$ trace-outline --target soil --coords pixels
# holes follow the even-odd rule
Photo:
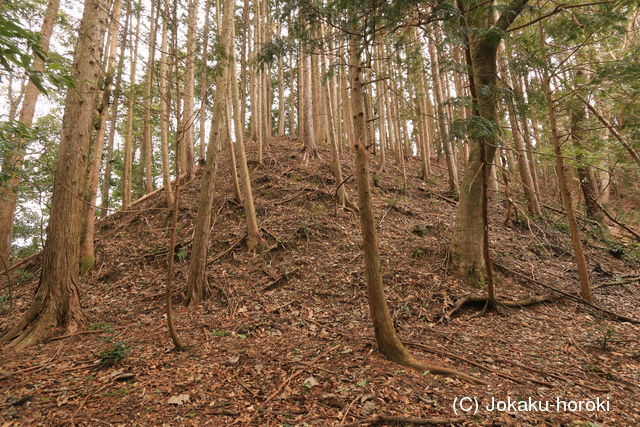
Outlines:
[[[387,424],[434,419],[459,425],[640,425],[640,326],[612,319],[602,312],[566,298],[520,308],[499,307],[497,311],[482,312],[482,306],[469,306],[447,319],[446,314],[460,297],[483,294],[483,289],[466,283],[447,266],[447,248],[455,217],[455,199],[446,193],[446,171],[440,166],[426,182],[418,179],[419,160],[408,159],[409,192],[401,194],[400,175],[393,165],[374,178],[374,199],[386,292],[397,329],[404,343],[420,358],[461,370],[490,382],[485,386],[409,370],[388,361],[377,351],[366,299],[358,215],[335,207],[335,184],[328,166],[329,152],[321,150],[321,158],[303,167],[298,143],[278,138],[270,142],[263,167],[251,164],[257,213],[268,247],[257,255],[248,253],[240,242],[245,232],[243,207],[233,201],[230,173],[222,152],[207,270],[214,295],[196,308],[185,308],[183,301],[200,175],[182,186],[173,299],[178,332],[190,349],[185,352],[174,351],[166,328],[164,296],[169,217],[161,191],[97,223],[97,266],[81,279],[82,304],[88,320],[85,330],[67,336],[62,330],[53,339],[18,353],[6,350],[0,354],[0,424],[5,425],[52,424],[120,425],[125,424],[296,425]],[[554,294],[526,277],[575,295],[579,283],[569,237],[559,214],[548,211],[547,218],[529,222],[519,211],[519,220],[505,225],[506,208],[495,194],[490,209],[490,237],[499,299],[509,301]],[[593,291],[596,304],[629,317],[640,319],[640,273],[631,242],[588,231],[586,251],[593,285],[609,284]],[[0,306],[0,333],[5,332],[29,306],[40,272],[37,257],[19,271],[14,271],[14,307]],[[549,410],[495,412],[487,409],[493,400],[549,401]],[[563,402],[597,400],[608,403],[608,411],[564,411]],[[454,412],[454,403],[467,396],[478,400],[478,413]],[[344,177],[352,175],[352,154],[343,148]],[[345,185],[355,199],[355,184],[351,178]]]

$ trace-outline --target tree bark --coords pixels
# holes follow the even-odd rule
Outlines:
[[[119,21],[122,1],[115,0],[111,12],[111,20],[109,26],[109,57],[107,63],[107,72],[104,79],[104,88],[101,101],[98,110],[97,128],[94,142],[94,146],[90,156],[88,176],[84,197],[87,202],[83,207],[83,232],[80,249],[80,258],[81,262],[80,273],[82,275],[92,268],[95,262],[94,244],[95,232],[95,220],[97,193],[99,181],[100,166],[103,152],[105,133],[105,123],[109,109],[109,104],[112,88],[111,88],[116,66],[116,53],[119,29]]]
[[[0,341],[18,349],[35,344],[52,332],[55,327],[64,326],[69,333],[75,332],[84,321],[79,299],[78,279],[79,273],[79,251],[82,203],[81,196],[83,188],[95,102],[101,75],[101,44],[107,23],[106,12],[108,8],[105,0],[86,0],[71,72],[76,85],[67,92],[62,127],[62,135],[59,150],[51,206],[51,213],[47,230],[47,238],[43,251],[41,276],[32,304],[21,320]]]

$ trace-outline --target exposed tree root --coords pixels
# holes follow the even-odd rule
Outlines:
[[[580,297],[563,291],[552,286],[541,282],[515,270],[512,270],[500,264],[493,264],[503,270],[544,288],[550,290],[574,301],[599,311],[605,314],[610,318],[614,320],[632,323],[635,324],[640,324],[640,320],[616,313],[607,309],[586,301]]]
[[[430,418],[408,417],[394,416],[382,415],[378,415],[373,417],[360,420],[347,424],[343,424],[343,427],[350,427],[364,425],[380,425],[384,424],[389,425],[442,425],[461,424],[467,419],[463,417],[451,418]]]
[[[453,307],[445,314],[441,317],[445,320],[448,321],[453,315],[457,313],[463,308],[467,306],[478,306],[482,305],[484,311],[487,307],[488,300],[486,296],[480,295],[469,294],[457,300]],[[537,297],[532,297],[521,300],[510,301],[496,300],[497,306],[501,306],[517,308],[530,306],[559,299],[561,297],[555,296],[539,296]]]

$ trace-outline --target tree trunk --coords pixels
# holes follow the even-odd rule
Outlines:
[[[551,133],[551,137],[554,147],[556,173],[558,177],[558,182],[566,214],[573,245],[575,257],[579,275],[580,283],[580,295],[589,303],[593,302],[589,280],[588,270],[580,237],[579,230],[568,185],[562,150],[562,144],[558,133],[556,116],[550,84],[550,78],[545,69],[542,80],[548,109],[549,126]],[[543,25],[541,23],[540,28],[540,43],[543,50],[545,46]]]
[[[19,171],[26,152],[28,141],[22,137],[18,142],[16,151],[7,153],[3,161],[0,176],[8,177],[7,181],[0,185],[0,256],[8,262],[10,258],[11,238],[17,199],[17,191],[20,181]],[[38,97],[40,91],[33,82],[29,81],[24,88],[23,100],[18,120],[26,129],[31,127]],[[60,0],[49,0],[40,32],[40,47],[43,53],[48,53],[51,36],[56,19]],[[44,70],[44,61],[37,56],[32,69],[38,73]],[[16,104],[13,114],[9,114],[10,118],[15,115]]]
[[[171,208],[174,204],[174,197],[171,182],[169,159],[169,120],[170,122],[169,108],[170,84],[167,73],[167,55],[168,41],[167,43],[169,14],[168,0],[165,0],[165,4],[163,16],[163,20],[161,42],[161,51],[159,77],[160,111],[161,148],[162,170],[163,182],[166,207]]]
[[[451,192],[457,195],[460,191],[457,170],[457,166],[454,159],[450,140],[448,135],[446,109],[444,105],[442,86],[441,84],[442,80],[438,66],[438,59],[433,40],[429,40],[429,53],[431,61],[431,67],[433,90],[435,99],[441,144],[444,152],[447,163],[449,180],[449,188]]]
[[[130,46],[131,58],[127,120],[127,127],[124,145],[124,161],[122,183],[122,209],[126,210],[131,202],[132,184],[132,169],[134,145],[133,136],[134,114],[134,108],[136,100],[136,75],[138,48],[139,44],[140,20],[140,8],[136,7],[137,11],[136,16],[137,20],[135,34],[135,42],[131,41],[134,46]]]
[[[354,123],[355,139],[352,141],[355,153],[355,174],[357,179],[358,193],[358,200],[363,246],[368,304],[378,347],[381,353],[394,362],[423,372],[428,371],[433,374],[454,376],[472,382],[483,382],[463,373],[437,366],[433,366],[418,360],[410,354],[401,342],[395,330],[390,312],[387,304],[381,272],[380,260],[369,178],[369,171],[368,154],[366,148],[368,144],[367,137],[366,122],[364,112],[364,93],[361,82],[362,66],[360,59],[360,49],[352,39],[350,47],[350,76],[352,95],[351,99]]]
[[[211,227],[211,214],[215,188],[216,173],[218,161],[217,156],[217,142],[223,129],[222,123],[225,115],[225,103],[229,93],[228,87],[229,81],[229,66],[222,66],[222,71],[216,79],[216,90],[211,123],[210,137],[207,149],[206,161],[202,177],[197,214],[193,235],[193,240],[191,258],[189,269],[186,299],[189,305],[196,304],[209,295],[209,288],[206,269],[207,265],[207,257]],[[236,47],[233,44],[232,31],[234,12],[234,0],[225,0],[224,7],[222,29],[220,34],[223,38],[222,42],[223,52],[229,52]],[[225,124],[230,127],[230,123]]]
[[[111,14],[111,21],[109,25],[109,56],[107,66],[107,73],[104,79],[104,89],[102,95],[102,99],[98,108],[99,115],[93,149],[90,158],[88,176],[84,197],[88,202],[83,207],[83,232],[80,250],[80,258],[81,262],[80,273],[82,275],[92,268],[95,262],[94,244],[95,230],[95,219],[97,192],[99,181],[100,166],[103,152],[105,133],[105,123],[108,111],[111,94],[111,86],[115,72],[120,13],[122,4],[120,0],[115,0]]]
[[[47,230],[47,237],[42,256],[42,271],[34,299],[30,307],[18,324],[2,337],[0,341],[13,347],[20,348],[35,344],[52,332],[55,327],[64,326],[71,334],[83,323],[84,317],[80,306],[78,285],[79,267],[79,250],[82,202],[78,195],[82,194],[94,111],[94,105],[101,75],[101,44],[107,23],[106,12],[108,8],[104,0],[86,0],[80,25],[78,41],[75,50],[72,70],[75,86],[67,92],[60,145],[51,205],[51,213]]]
[[[141,153],[141,165],[144,169],[144,185],[146,194],[151,193],[154,188],[153,165],[153,145],[152,141],[153,137],[153,132],[151,120],[152,116],[152,90],[154,69],[156,42],[156,30],[159,13],[157,13],[156,1],[152,1],[150,20],[149,48],[145,81],[144,107],[143,130]]]
[[[229,75],[230,80],[228,96],[232,103],[235,137],[235,144],[237,151],[237,157],[242,188],[245,212],[247,224],[247,249],[252,252],[259,250],[263,246],[264,242],[258,226],[253,197],[250,176],[247,164],[242,128],[240,121],[241,110],[237,77],[236,66],[236,56],[235,47],[228,53],[230,54],[228,67],[231,69]],[[231,39],[235,41],[235,25],[231,25]]]

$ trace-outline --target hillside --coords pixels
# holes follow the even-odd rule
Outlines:
[[[490,381],[487,387],[407,370],[384,359],[377,351],[367,308],[358,214],[334,209],[335,184],[327,164],[328,151],[321,151],[322,159],[303,167],[299,144],[290,140],[272,140],[261,169],[251,164],[257,213],[269,249],[255,256],[244,251],[241,242],[244,235],[243,207],[234,202],[228,162],[220,161],[209,259],[209,280],[215,295],[196,309],[185,308],[182,302],[201,175],[182,185],[174,283],[174,303],[178,332],[191,349],[187,352],[173,351],[164,316],[164,279],[169,215],[159,192],[97,223],[97,267],[81,280],[81,302],[88,318],[86,330],[71,336],[63,336],[18,353],[0,352],[0,420],[7,425],[44,423],[123,424],[175,424],[334,425],[357,422],[377,415],[430,418],[458,418],[451,409],[455,397],[476,396],[484,406],[495,399],[584,400],[599,398],[610,402],[610,412],[522,412],[508,414],[482,411],[457,423],[488,425],[559,425],[567,422],[640,425],[640,326],[611,319],[603,313],[563,297],[521,308],[500,306],[499,311],[479,315],[482,307],[467,307],[447,320],[446,314],[462,296],[482,293],[447,270],[446,253],[455,214],[455,202],[446,193],[446,170],[439,168],[426,184],[417,177],[418,160],[408,161],[409,190],[401,195],[399,173],[392,168],[375,178],[374,200],[388,301],[402,340],[421,358],[449,366]],[[558,296],[523,276],[574,294],[577,289],[577,277],[569,238],[558,215],[540,223],[504,225],[505,209],[495,196],[490,211],[490,234],[499,298],[511,301],[540,296]],[[590,237],[586,252],[593,284],[597,305],[630,317],[640,318],[640,271],[623,243],[607,243]],[[0,334],[6,331],[29,305],[39,274],[37,257],[20,274],[15,271],[14,307],[0,313]],[[352,174],[352,153],[343,151],[344,175]],[[353,179],[346,184],[352,198],[356,198]],[[97,362],[122,357],[110,366]]]

